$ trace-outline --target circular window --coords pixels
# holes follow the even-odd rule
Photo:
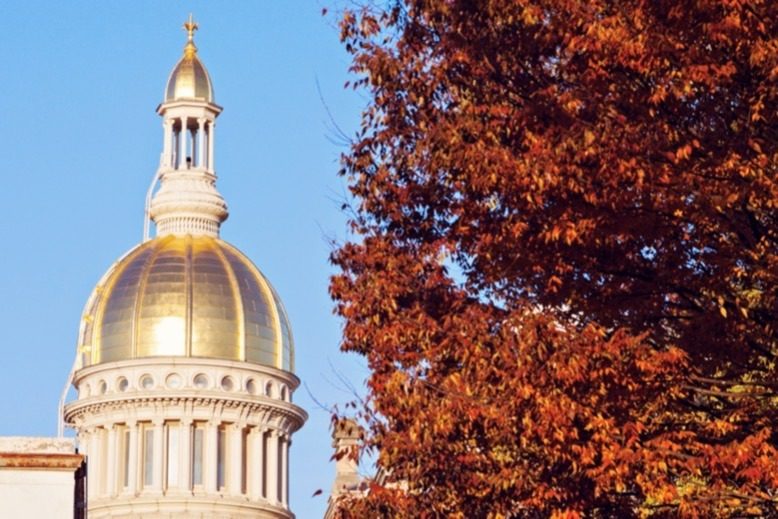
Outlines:
[[[117,387],[120,392],[124,392],[128,389],[129,385],[129,384],[128,380],[124,377],[120,377],[117,382]]]
[[[103,380],[101,380],[98,385],[98,393],[101,395],[106,393],[107,389],[107,383]]]
[[[204,374],[201,373],[196,375],[193,380],[193,384],[195,388],[202,389],[207,388],[209,384],[208,377]]]
[[[182,378],[178,373],[173,373],[168,375],[166,379],[166,383],[167,387],[173,389],[179,389],[182,385]]]
[[[265,387],[265,395],[269,397],[272,397],[273,395],[273,387],[271,382],[268,382]]]
[[[280,398],[285,401],[289,400],[288,399],[288,392],[286,386],[283,386],[282,385]]]
[[[141,378],[140,382],[140,386],[144,389],[149,389],[153,388],[154,384],[154,382],[153,378],[149,375],[145,375]]]
[[[256,394],[257,392],[257,387],[256,383],[254,379],[248,379],[246,383],[246,391],[251,394]]]
[[[222,378],[221,382],[221,386],[223,390],[228,391],[233,391],[233,390],[235,386],[234,380],[230,376],[226,376]]]

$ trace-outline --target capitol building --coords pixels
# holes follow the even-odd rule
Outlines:
[[[236,247],[220,239],[220,228],[228,216],[228,207],[217,187],[215,154],[217,150],[216,121],[223,108],[216,103],[212,81],[198,54],[194,39],[197,24],[190,18],[185,25],[187,36],[182,56],[172,69],[157,111],[162,121],[159,166],[146,199],[147,222],[144,240],[116,260],[100,278],[85,305],[75,352],[75,361],[62,399],[59,438],[0,438],[0,517],[93,518],[294,518],[289,502],[289,455],[293,434],[305,424],[308,414],[292,400],[300,381],[294,374],[295,351],[292,329],[279,294],[253,262]],[[77,396],[67,401],[65,397],[72,386]],[[75,431],[75,439],[64,435],[65,427]]]

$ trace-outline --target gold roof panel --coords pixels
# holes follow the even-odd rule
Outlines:
[[[288,320],[280,298],[256,266],[238,250],[220,239],[208,236],[168,235],[153,239],[136,247],[114,264],[95,289],[86,306],[79,341],[83,364],[87,365],[157,356],[178,356],[223,359],[250,362],[292,371],[294,359],[293,341]]]

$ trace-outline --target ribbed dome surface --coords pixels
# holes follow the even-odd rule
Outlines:
[[[188,52],[182,57],[173,70],[168,80],[165,93],[165,102],[169,102],[177,100],[199,100],[209,102],[214,102],[214,96],[212,84],[207,71],[202,63],[194,52]]]
[[[245,361],[292,371],[294,351],[290,325],[282,304],[273,288],[248,258],[235,248],[223,241],[210,236],[168,235],[153,239],[136,247],[111,267],[95,289],[87,304],[82,325],[79,345],[86,365],[157,356],[197,357]]]

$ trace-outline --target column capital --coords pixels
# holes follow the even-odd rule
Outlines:
[[[152,425],[156,427],[160,427],[163,426],[165,421],[164,418],[156,417],[151,420]]]

